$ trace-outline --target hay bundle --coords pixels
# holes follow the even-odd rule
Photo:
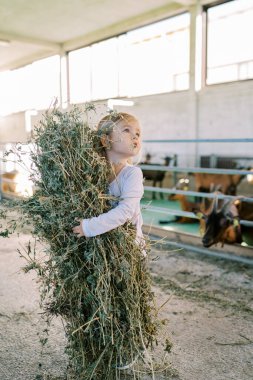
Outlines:
[[[72,370],[78,379],[119,379],[121,375],[116,366],[131,361],[144,346],[152,346],[155,340],[156,326],[153,320],[152,294],[150,286],[150,279],[146,269],[141,249],[135,242],[136,232],[132,225],[127,224],[105,234],[92,238],[78,238],[71,232],[76,219],[96,216],[110,209],[110,198],[107,194],[109,169],[100,147],[100,139],[96,132],[90,127],[88,122],[83,122],[83,113],[76,108],[71,111],[64,113],[57,110],[47,113],[36,129],[34,139],[36,150],[32,157],[37,173],[37,190],[34,196],[25,201],[22,208],[27,220],[34,224],[34,233],[48,245],[47,261],[40,263],[35,260],[29,264],[28,269],[36,269],[43,285],[41,292],[44,309],[49,316],[61,316],[65,321],[68,344],[67,349]]]

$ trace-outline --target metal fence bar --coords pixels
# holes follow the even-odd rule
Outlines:
[[[252,221],[244,220],[240,220],[240,224],[251,227],[253,227],[253,222]]]
[[[238,199],[246,202],[253,203],[253,198],[249,197],[239,196],[226,195],[221,193],[208,193],[192,191],[181,190],[177,190],[172,188],[164,189],[164,188],[148,186],[144,186],[144,190],[168,194],[182,194],[188,196],[194,196],[204,198],[211,198],[236,200]]]
[[[183,216],[196,219],[199,219],[195,214],[191,212],[183,211],[172,209],[168,209],[160,207],[153,206],[149,206],[145,207],[145,205],[142,209],[143,211],[148,210],[149,210],[153,212],[157,212],[166,214]],[[239,223],[243,225],[253,227],[253,221],[244,220],[240,220]]]
[[[199,219],[194,213],[185,211],[181,211],[179,210],[160,207],[152,206],[143,206],[142,204],[142,211],[148,210],[149,211],[163,213],[168,215],[169,214],[174,215],[185,216],[190,218]]]
[[[203,254],[205,254],[212,257],[216,257],[220,259],[232,260],[233,261],[239,262],[250,265],[253,265],[253,259],[241,256],[238,256],[227,253],[225,253],[218,251],[214,251],[203,247],[199,247],[179,242],[175,242],[170,240],[171,241],[165,242],[170,246],[175,247],[182,248],[188,251]],[[159,241],[161,239],[155,237],[151,239],[155,240]]]
[[[212,142],[221,143],[232,143],[236,142],[243,143],[251,143],[253,142],[253,138],[249,138],[235,139],[227,138],[225,139],[181,139],[153,140],[143,140],[143,142],[148,143],[214,143]]]
[[[173,172],[194,173],[199,173],[220,174],[224,174],[235,175],[237,174],[242,175],[246,175],[250,174],[253,175],[253,171],[248,170],[230,169],[207,168],[197,167],[173,167],[161,165],[154,165],[143,164],[139,165],[140,169],[163,171]]]

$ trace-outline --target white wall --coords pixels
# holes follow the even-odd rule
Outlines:
[[[25,122],[25,112],[20,112],[18,113],[12,114],[5,117],[0,117],[0,144],[2,143],[17,142],[23,142],[27,141],[28,135],[26,131]]]
[[[133,99],[135,103],[133,107],[117,107],[118,111],[122,110],[135,114],[141,121],[143,128],[143,139],[178,139],[211,138],[253,138],[253,80],[235,82],[205,87],[198,95],[191,91],[185,91],[176,93],[162,94],[141,97]],[[198,146],[194,143],[144,143],[143,153],[151,152],[153,161],[161,163],[165,155],[178,154],[180,166],[192,166],[195,162],[195,154],[208,155],[212,154],[232,156],[253,156],[253,143],[215,143],[209,144],[200,142]],[[0,119],[0,142],[26,141],[28,135],[25,129],[25,113],[19,113]],[[94,122],[98,121],[105,113],[107,101],[99,103],[98,110]],[[32,119],[35,125],[41,117],[42,112]]]
[[[253,138],[253,81],[249,80],[234,83],[230,83],[211,86],[205,88],[196,95],[194,92],[188,91],[176,93],[155,95],[134,99],[136,105],[126,110],[133,113],[139,117],[143,126],[143,135],[144,139],[192,139],[197,138],[208,139],[215,138],[219,139],[224,138]],[[202,155],[208,155],[213,154],[229,156],[249,156],[253,157],[253,143],[199,143],[198,146],[194,143],[168,143],[150,144],[144,143],[144,152],[150,152],[153,156],[153,161],[161,162],[161,157],[165,154],[179,154],[179,164],[182,166],[189,166],[195,163],[195,153]],[[118,107],[120,111],[127,108]]]
[[[195,107],[194,98],[189,90],[182,92],[148,96],[133,99],[135,103],[133,107],[124,108],[119,106],[117,109],[132,113],[140,119],[143,130],[143,140],[187,139],[188,138],[195,138]],[[143,155],[150,152],[152,156],[152,161],[162,163],[164,156],[188,152],[192,157],[194,154],[194,144],[190,144],[183,143],[179,144],[171,143],[143,143]]]
[[[199,138],[253,138],[253,81],[249,80],[240,82],[211,86],[202,90],[199,99]],[[215,144],[211,146],[202,145],[200,149],[201,154],[205,152],[209,154],[214,153],[226,155],[248,155],[253,157],[253,143],[241,143],[231,144],[227,143],[225,144]]]
[[[249,80],[203,87],[199,93],[194,92],[196,69],[195,62],[196,36],[196,17],[200,16],[202,11],[199,1],[189,9],[191,13],[190,40],[190,90],[181,92],[146,96],[133,99],[135,103],[133,107],[117,107],[118,112],[122,110],[135,114],[140,120],[143,126],[143,139],[181,139],[212,138],[253,138],[253,80]],[[253,157],[253,143],[174,143],[144,143],[143,154],[151,153],[153,162],[162,163],[165,155],[178,155],[178,165],[187,166],[198,165],[198,156],[212,154],[230,156],[248,156]],[[25,141],[28,137],[25,127],[25,113],[19,113],[0,119],[0,142]],[[96,123],[105,113],[107,100],[98,103],[97,114],[93,116],[92,123]],[[32,117],[32,125],[36,124],[44,112],[40,112],[36,117]]]

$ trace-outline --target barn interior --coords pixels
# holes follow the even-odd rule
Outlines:
[[[140,119],[143,127],[143,149],[141,163],[157,165],[157,173],[144,171],[145,185],[173,190],[185,177],[188,183],[184,190],[194,191],[187,194],[194,202],[196,187],[196,168],[207,168],[207,175],[217,168],[216,174],[220,174],[219,170],[226,169],[230,179],[235,175],[242,175],[236,184],[235,194],[250,198],[252,194],[253,182],[250,170],[253,166],[252,117],[252,52],[246,41],[251,29],[252,6],[251,1],[220,2],[183,0],[179,1],[150,1],[137,2],[126,1],[120,6],[115,2],[90,2],[76,1],[74,6],[68,1],[32,5],[28,2],[1,2],[1,21],[0,46],[1,60],[0,72],[1,89],[0,150],[1,158],[16,142],[27,143],[36,124],[43,114],[57,98],[59,106],[66,110],[76,104],[81,106],[90,101],[98,106],[100,114],[107,109],[129,110]],[[152,200],[153,211],[149,208],[145,208],[144,216],[146,225],[154,224],[162,230],[183,232],[199,236],[198,223],[172,223],[178,216],[173,216],[173,210],[185,211],[179,201],[171,202],[169,193],[164,194],[146,189],[143,202]],[[21,169],[15,161],[15,156],[6,161],[1,160],[1,197],[32,194],[33,185],[29,179],[29,174]],[[220,179],[214,179],[211,173],[210,185],[222,185]]]
[[[0,0],[0,208],[5,207],[5,201],[32,197],[37,188],[30,176],[31,161],[29,157],[30,143],[34,130],[46,111],[55,107],[67,112],[76,105],[81,108],[92,102],[97,110],[91,122],[94,126],[107,111],[131,112],[142,122],[142,152],[136,163],[143,171],[145,192],[142,201],[143,231],[154,241],[164,242],[162,254],[153,249],[163,262],[166,252],[190,252],[191,265],[195,266],[194,254],[210,268],[213,264],[210,260],[223,259],[227,266],[222,273],[234,269],[233,263],[238,263],[236,274],[242,290],[246,294],[253,286],[251,269],[244,272],[242,268],[250,268],[253,262],[253,122],[253,46],[250,39],[253,34],[253,0],[126,0],[120,2],[116,0],[58,0],[52,1]],[[205,211],[207,215],[217,199],[226,204],[237,201],[246,205],[247,212],[235,217],[242,229],[247,227],[247,239],[229,241],[224,238],[208,247],[203,244],[203,229],[198,212],[205,202],[209,201]],[[181,368],[176,356],[187,352],[185,347],[181,354],[177,348],[172,361],[179,369],[179,374],[171,370],[168,375],[156,375],[155,379],[216,380],[238,379],[251,380],[253,351],[241,352],[240,360],[247,359],[243,369],[235,365],[237,352],[230,352],[229,366],[217,368],[205,366],[205,373],[200,373],[201,362],[195,362],[190,372],[186,360]],[[30,376],[22,365],[22,372],[7,370],[0,366],[3,379],[29,380]],[[2,268],[8,268],[5,252],[14,256],[16,242],[4,239]],[[175,315],[186,308],[188,314],[193,313],[190,305],[176,304],[175,314],[167,309],[176,332]],[[244,326],[247,333],[245,343],[253,344],[253,332],[247,320]],[[23,281],[21,290],[27,298],[32,277]],[[20,145],[24,153],[22,166],[14,150]],[[156,280],[160,276],[163,265],[154,264]],[[252,297],[246,296],[250,311],[243,310],[252,314]],[[37,379],[64,379],[56,374],[51,377],[41,377]],[[180,266],[182,274],[188,265],[184,256],[184,265]],[[12,259],[13,268],[17,269],[21,263]],[[187,280],[179,278],[180,285],[187,287]],[[6,269],[6,285],[12,273]],[[28,234],[26,230],[20,239],[22,244]],[[179,265],[170,254],[170,264]],[[22,322],[22,301],[18,312]],[[32,303],[38,294],[33,290]],[[32,306],[28,303],[24,307],[27,311]],[[158,290],[164,303],[166,297]],[[234,322],[227,326],[226,335]],[[203,268],[203,279],[208,273]],[[178,336],[181,345],[184,336]],[[23,323],[28,330],[27,320]],[[60,358],[59,367],[64,364]],[[16,361],[14,356],[10,366]],[[209,284],[212,289],[217,285]],[[62,352],[56,355],[62,358]],[[58,324],[55,331],[60,331]]]

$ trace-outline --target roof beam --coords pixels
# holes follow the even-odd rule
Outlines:
[[[38,60],[50,57],[56,54],[58,54],[57,52],[53,53],[52,51],[39,51],[39,52],[32,54],[28,54],[24,57],[17,59],[13,61],[9,61],[5,64],[1,64],[1,61],[0,64],[0,71],[14,70],[33,63],[34,62]]]
[[[38,39],[28,36],[17,35],[0,31],[0,40],[14,42],[20,42],[29,44],[41,47],[43,47],[50,50],[56,51],[60,51],[62,47],[63,46],[59,43],[52,42]]]
[[[148,23],[154,22],[166,17],[172,16],[186,9],[181,6],[175,2],[162,7],[155,9],[149,11],[134,17],[124,20],[119,21],[119,22],[104,28],[100,29],[94,31],[74,39],[68,41],[63,44],[63,50],[68,51],[83,47],[98,41],[115,36],[119,34],[124,33],[132,29],[146,25]]]
[[[196,0],[176,0],[174,1],[182,6],[191,6],[196,4]]]

